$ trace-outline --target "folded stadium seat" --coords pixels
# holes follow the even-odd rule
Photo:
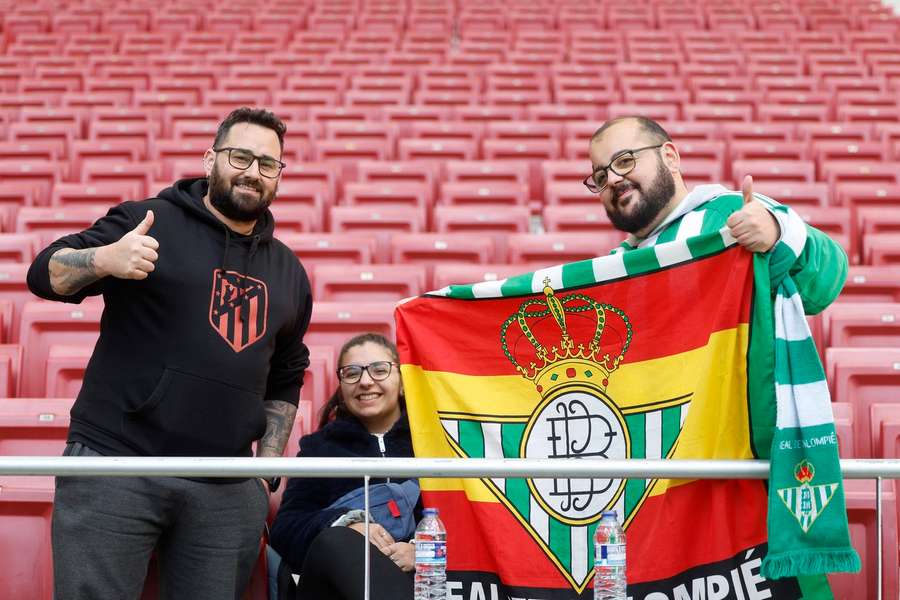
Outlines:
[[[81,205],[79,206],[57,207],[21,207],[17,213],[15,231],[19,233],[35,233],[40,236],[41,244],[45,245],[62,236],[80,231],[89,227],[99,218],[107,212],[107,207],[94,205]]]
[[[14,92],[15,93],[0,93],[0,110],[12,111],[16,111],[27,108],[38,109],[49,109],[51,106],[48,99]],[[74,93],[69,93],[63,94],[63,106],[66,106],[64,101],[66,96]]]
[[[223,77],[218,80],[218,93],[222,94],[221,98],[226,98],[225,94],[232,92],[236,93],[243,97],[249,94],[256,94],[260,99],[256,102],[261,103],[263,98],[268,98],[273,89],[280,89],[286,73],[279,69],[267,68],[234,66],[229,76]],[[207,104],[215,106],[217,102],[207,102]],[[208,93],[213,90],[203,90]]]
[[[594,203],[590,205],[574,206],[548,205],[543,208],[543,223],[547,233],[579,232],[583,233],[598,232],[616,232],[623,240],[627,235],[615,229],[598,198]]]
[[[696,122],[678,121],[666,123],[666,129],[676,144],[692,141],[714,141],[719,139],[723,139],[720,133],[720,124],[704,122]]]
[[[819,123],[826,122],[830,116],[831,110],[829,105],[813,103],[798,98],[792,103],[762,103],[757,107],[758,117],[761,121],[778,123],[778,122],[802,125],[809,123]],[[790,92],[770,92],[769,95],[781,94]]]
[[[54,344],[50,346],[47,358],[44,394],[49,397],[70,398],[76,397],[81,387],[86,366],[93,352],[93,345],[64,345]]]
[[[160,122],[162,128],[160,134],[162,139],[181,138],[185,135],[177,135],[175,125],[179,123],[191,123],[195,125],[205,126],[204,131],[208,132],[210,127],[212,128],[212,136],[205,138],[208,140],[214,137],[216,128],[222,117],[221,112],[205,107],[199,107],[195,106],[187,107],[174,105],[165,109],[161,115]],[[193,130],[181,130],[189,134]]]
[[[450,285],[463,285],[487,281],[498,281],[522,273],[524,269],[521,265],[495,264],[474,264],[440,263],[434,265],[433,276],[433,283],[431,287],[435,290],[439,290]]]
[[[402,207],[406,206],[425,212],[427,218],[430,214],[434,200],[433,186],[425,182],[396,181],[384,181],[382,182],[363,182],[346,183],[344,187],[343,204],[353,206],[367,206],[375,208],[388,207]]]
[[[482,100],[486,106],[507,107],[526,107],[535,104],[547,103],[551,101],[551,96],[549,90],[545,89],[537,90],[524,89],[518,90],[501,90],[489,88],[484,94]]]
[[[725,161],[718,159],[683,159],[680,163],[680,171],[685,182],[689,189],[695,185],[717,183],[724,181],[725,165]]]
[[[845,284],[837,301],[859,303],[865,302],[880,303],[900,303],[900,266],[896,265],[873,266],[867,265],[851,265]]]
[[[480,233],[492,238],[498,256],[505,256],[507,236],[511,233],[525,233],[529,231],[531,213],[528,207],[523,205],[502,205],[478,204],[461,206],[437,205],[434,211],[434,231],[441,233],[453,233],[457,232]],[[443,184],[447,186],[464,186],[469,184]]]
[[[608,118],[611,119],[636,115],[642,115],[661,123],[665,126],[666,122],[676,121],[681,119],[681,110],[679,106],[662,104],[646,106],[645,105],[624,103],[610,103],[608,109]]]
[[[376,236],[369,235],[334,233],[321,233],[315,232],[307,234],[298,234],[292,233],[280,234],[276,237],[285,244],[294,253],[309,272],[314,265],[323,264],[370,264],[374,262],[376,253]]]
[[[542,141],[558,141],[561,137],[562,127],[560,123],[526,120],[522,121],[503,121],[487,123],[484,129],[485,140]]]
[[[455,119],[470,122],[480,122],[486,124],[490,122],[505,121],[516,121],[525,119],[525,110],[523,107],[513,106],[500,107],[498,106],[468,105],[455,107],[452,112]]]
[[[358,179],[359,183],[382,184],[404,183],[423,184],[429,191],[429,199],[433,198],[436,184],[441,172],[441,163],[423,160],[412,160],[410,161],[362,161],[357,165],[358,171]]]
[[[0,392],[3,398],[10,398],[15,397],[17,393],[18,381],[22,359],[22,347],[17,344],[0,344]],[[2,442],[0,442],[0,451],[4,450]]]
[[[607,113],[606,106],[618,99],[618,93],[606,97],[596,93],[568,92],[560,92],[556,97],[556,103],[546,104],[537,104],[526,107],[526,114],[531,121],[564,124],[581,123],[585,122],[596,123],[604,119]]]
[[[325,108],[342,104],[343,100],[343,92],[335,90],[275,90],[272,94],[273,111],[277,107],[277,114],[291,113],[302,118],[308,117],[314,108]]]
[[[335,360],[341,347],[350,337],[362,333],[370,332],[379,333],[393,341],[395,337],[395,327],[393,315],[396,302],[352,302],[316,302],[313,307],[310,325],[304,337],[304,343],[310,346],[328,346],[332,348]]]
[[[900,233],[869,233],[862,236],[862,263],[872,265],[883,265],[900,264]]]
[[[585,187],[581,181],[575,181],[571,180],[561,181],[546,180],[544,186],[544,201],[547,206],[566,205],[581,205],[590,208],[599,206],[600,201],[596,194],[592,193]]]
[[[315,347],[310,349],[310,363],[304,374],[304,380],[292,429],[282,456],[291,458],[295,457],[299,449],[299,439],[316,430],[318,415],[311,397],[322,398],[319,408],[326,402],[333,390],[325,387],[324,379],[333,369],[333,358],[330,347]],[[276,504],[272,506],[273,495],[270,495],[270,510],[269,519],[273,519],[281,500],[281,494],[286,486],[282,485],[276,492]],[[327,353],[327,359],[322,355]]]
[[[339,164],[323,162],[300,162],[296,164],[290,164],[283,170],[279,184],[284,185],[288,183],[314,183],[323,184],[327,190],[327,198],[337,198],[338,190],[338,181],[340,176],[341,168]]]
[[[831,198],[831,190],[827,184],[819,182],[812,183],[800,182],[754,182],[753,191],[767,196],[796,210],[822,208],[834,205]],[[851,227],[851,243],[853,239],[853,231]]]
[[[427,215],[425,209],[413,209],[409,207],[380,207],[376,208],[365,206],[333,206],[330,212],[330,231],[334,233],[354,233],[372,236],[379,240],[376,249],[376,262],[388,262],[390,238],[403,233],[418,233],[426,231],[426,219]]]
[[[854,407],[851,403],[845,402],[832,402],[831,407],[834,419],[834,423],[838,439],[839,451],[840,458],[855,458],[854,452],[855,448],[854,423]]]
[[[433,121],[412,122],[406,125],[407,137],[422,139],[460,139],[470,141],[480,146],[481,140],[484,135],[485,125],[480,123],[457,121],[447,121],[443,122]]]
[[[122,90],[114,91],[104,91],[75,92],[68,92],[64,94],[61,99],[61,107],[68,110],[75,109],[87,112],[101,107],[112,108],[123,105]],[[0,105],[5,104],[0,101]],[[129,94],[128,90],[124,90]]]
[[[144,160],[148,155],[148,149],[155,136],[155,132],[160,126],[155,122],[117,121],[117,122],[95,120],[89,122],[89,139],[99,145],[106,141],[126,141],[132,144],[137,151],[139,159]]]
[[[73,176],[78,176],[81,172],[83,163],[88,160],[105,160],[125,163],[141,161],[140,148],[129,139],[108,139],[101,142],[94,140],[74,140],[70,146],[69,156],[70,172]]]
[[[742,64],[735,65],[727,61],[715,62],[707,59],[697,63],[694,59],[682,63],[679,59],[671,57],[667,59],[671,62],[673,72],[677,68],[681,73],[684,78],[688,79],[699,76],[704,77],[713,77],[726,78],[731,76],[734,72],[742,67]],[[681,56],[677,51],[674,56]],[[698,98],[696,102],[701,102]]]
[[[530,197],[529,184],[531,173],[530,165],[524,162],[499,160],[501,161],[450,161],[445,164],[447,182],[441,184],[440,202],[457,204],[464,203],[527,203]]]
[[[0,161],[13,161],[17,160],[38,161],[45,161],[49,162],[67,158],[67,150],[55,140],[51,139],[47,140],[9,141],[0,141]]]
[[[754,121],[754,112],[752,106],[736,104],[690,104],[683,107],[684,119],[689,121],[712,122],[716,123],[731,122],[747,123]]]
[[[68,123],[40,123],[12,122],[8,127],[8,136],[10,141],[23,143],[40,142],[46,146],[52,143],[55,150],[55,157],[67,157],[72,140],[81,134],[76,126]]]
[[[395,123],[381,122],[352,122],[335,121],[326,123],[325,132],[326,139],[354,142],[366,140],[376,141],[386,146],[389,154],[393,155],[398,135],[398,127]],[[313,146],[317,142],[313,141]]]
[[[778,183],[789,182],[806,182],[810,183],[815,181],[815,164],[808,160],[793,161],[757,160],[741,160],[732,162],[733,179],[739,187],[743,178],[746,174],[753,175],[754,181]]]
[[[896,402],[888,403],[875,403],[870,406],[871,417],[870,434],[872,439],[873,457],[877,458],[894,459],[900,458],[900,403]]]
[[[771,121],[803,119],[807,122],[814,123],[824,120],[833,119],[836,101],[834,93],[826,91],[800,92],[793,90],[784,90],[777,89],[766,92],[764,100],[768,112],[773,113],[773,118],[767,119]],[[812,106],[817,108],[817,112],[801,113],[797,115],[785,115],[774,111],[768,107],[772,105],[783,105],[791,107],[799,107]],[[822,106],[826,110],[824,119],[820,118]]]
[[[336,67],[351,68],[355,68],[367,65],[373,65],[378,63],[377,55],[367,50],[368,51],[350,52],[333,51],[326,54],[324,58],[324,64]]]
[[[777,142],[769,140],[738,139],[732,141],[728,144],[730,161],[746,160],[787,161],[806,160],[810,158],[808,143],[796,141],[783,141]]]
[[[154,139],[151,144],[148,156],[149,160],[161,164],[161,177],[171,180],[174,163],[184,164],[188,161],[194,161],[202,167],[202,157],[206,150],[210,148],[215,134],[206,141],[198,138],[182,139]],[[96,155],[90,155],[84,158],[96,158]],[[136,157],[124,162],[137,161]]]
[[[192,92],[196,105],[201,105],[204,92],[206,89],[206,85],[202,80],[168,76],[154,76],[150,82],[150,91],[158,93],[173,93]]]
[[[80,137],[86,133],[84,127],[85,117],[84,113],[78,110],[69,109],[58,107],[50,108],[24,108],[18,111],[17,121],[37,124],[60,125],[68,125],[76,138]],[[4,72],[9,71],[5,67]]]
[[[900,119],[900,107],[895,106],[889,107],[848,105],[839,105],[837,108],[837,118],[839,121],[869,123],[875,125],[879,125],[884,123],[891,124],[896,124]]]
[[[495,261],[496,254],[493,239],[488,236],[464,233],[427,233],[423,234],[397,234],[390,240],[391,262],[395,264],[409,264],[424,265],[426,269],[426,281],[432,281],[434,268],[439,264],[488,264]]]
[[[866,142],[872,139],[872,125],[867,123],[831,122],[827,123],[809,123],[797,128],[798,139],[811,144],[828,141],[851,143],[857,143]]]
[[[31,260],[27,262],[14,263],[8,262],[0,262],[0,298],[4,302],[1,311],[10,314],[4,316],[5,329],[3,333],[3,339],[12,343],[18,343],[20,319],[23,307],[26,302],[38,300],[27,288],[26,277]],[[5,237],[17,234],[1,234],[0,243],[3,243]],[[36,244],[35,238],[30,239]]]
[[[176,181],[182,179],[189,178],[206,177],[206,173],[204,165],[202,161],[203,151],[192,158],[173,159],[168,162],[168,175],[165,179],[171,181]],[[148,192],[153,188],[148,186]],[[160,171],[164,170],[161,167]]]
[[[67,345],[94,345],[99,334],[99,321],[103,306],[100,301],[90,301],[77,306],[66,305],[47,302],[27,302],[22,309],[20,327],[20,343],[26,349],[22,366],[20,382],[20,395],[24,397],[45,397],[46,362],[51,348],[54,344]]]
[[[643,105],[648,106],[665,105],[669,104],[674,106],[681,107],[682,113],[685,107],[691,103],[692,94],[689,90],[682,89],[675,91],[641,90],[627,91],[623,92],[623,102],[635,105]]]
[[[0,233],[0,264],[17,263],[30,263],[42,247],[40,234],[32,233]],[[9,228],[14,229],[14,225]]]
[[[602,79],[603,71],[593,68],[563,62],[552,65],[551,75],[552,89],[556,98],[560,92],[600,92],[612,95],[618,95],[615,79]],[[622,82],[624,85],[624,77]]]
[[[754,88],[755,82],[750,78],[744,75],[732,75],[729,77],[712,76],[703,74],[685,78],[685,82],[688,88],[695,92],[704,91],[729,91],[737,93],[749,91]]]
[[[826,339],[826,346],[839,347],[874,348],[899,346],[898,339],[900,339],[900,305],[889,302],[875,302],[870,300],[863,302],[842,301],[828,308],[823,314]]]
[[[598,230],[594,232],[529,234],[517,234],[509,236],[508,243],[509,252],[508,259],[511,264],[522,265],[524,270],[546,267],[608,255],[610,250],[619,245],[623,238],[622,233]]]
[[[313,266],[313,297],[318,301],[332,302],[369,301],[396,301],[423,293],[427,290],[425,277],[426,271],[423,265],[338,265],[321,264]]]
[[[224,115],[234,109],[234,107],[243,106],[267,105],[271,103],[271,96],[270,92],[244,91],[205,90],[202,105],[210,107],[218,110]]]
[[[3,492],[0,496],[0,526],[6,534],[0,540],[0,550],[5,558],[0,569],[0,596],[7,598],[29,598],[49,600],[53,594],[52,566],[50,530],[54,491],[52,477],[16,477],[2,476],[0,482]]]
[[[863,106],[869,106],[879,108],[892,108],[896,106],[895,97],[891,92],[885,91],[874,91],[867,89],[855,89],[842,89],[835,94],[835,104],[838,106],[844,105]]]
[[[355,181],[357,176],[356,165],[362,160],[393,160],[393,152],[390,145],[381,140],[365,137],[360,138],[322,139],[315,141],[313,148],[313,160],[321,162],[328,162],[340,165],[343,181]]]
[[[744,107],[750,107],[753,111],[759,102],[759,94],[749,91],[741,91],[710,89],[704,89],[693,92],[693,98],[696,103],[701,104],[724,105],[732,104]],[[689,103],[690,99],[680,99],[683,105]],[[738,68],[729,64],[730,69]],[[661,100],[656,99],[657,102]]]
[[[764,77],[784,77],[789,78],[804,76],[804,62],[802,57],[785,55],[778,53],[774,54],[766,53],[756,55],[749,59],[746,65],[746,69],[747,75],[753,78]]]
[[[473,160],[478,158],[478,148],[475,141],[453,138],[445,139],[401,139],[398,143],[398,159],[403,160],[420,160],[425,159],[435,161]]]
[[[361,107],[378,111],[387,106],[391,106],[407,104],[410,102],[410,92],[405,90],[395,91],[391,90],[381,91],[351,90],[344,93],[344,101],[346,105],[354,107]]]
[[[482,149],[485,160],[496,161],[511,161],[528,166],[530,171],[529,180],[532,197],[540,198],[543,187],[541,164],[545,161],[551,161],[560,159],[560,144],[558,139],[523,140],[507,139],[495,139],[485,138],[482,143]]]
[[[413,88],[413,72],[408,72],[403,68],[399,67],[379,66],[380,67],[358,70],[350,82],[350,91],[361,92],[372,92],[388,94],[402,94],[404,100],[397,104],[408,104],[410,94]]]
[[[323,230],[323,212],[316,207],[306,204],[299,204],[287,203],[280,200],[271,204],[270,209],[275,220],[275,232],[279,235],[290,233],[309,233]]]
[[[894,124],[879,124],[877,132],[873,138],[880,139],[885,145],[886,157],[900,160],[900,123]]]
[[[134,182],[122,181],[111,181],[100,184],[86,183],[58,183],[54,185],[50,201],[50,207],[61,207],[87,205],[95,205],[107,208],[128,200],[140,200],[145,197],[141,195],[140,185]]]
[[[174,105],[178,105],[186,107],[194,106],[193,93],[189,91],[160,93],[151,91],[135,91],[133,99],[133,106],[151,111],[157,114],[161,114],[163,110]]]
[[[879,597],[877,590],[879,584],[876,572],[878,535],[875,508],[875,482],[868,480],[844,480],[845,496],[852,544],[859,554],[864,569],[857,574],[845,573],[828,574],[828,578],[835,598],[848,599]],[[882,489],[881,504],[882,520],[882,588],[884,592],[883,598],[896,600],[898,596],[898,572],[897,505],[893,482],[884,480]]]
[[[864,184],[881,187],[889,185],[900,184],[900,163],[882,161],[868,164],[850,160],[823,160],[820,165],[820,176],[831,184],[835,193],[840,193],[841,187],[850,184]]]
[[[851,262],[855,262],[858,257],[858,252],[854,246],[855,238],[850,211],[844,207],[799,206],[794,208],[803,221],[825,233],[842,247],[850,258]]]
[[[453,119],[451,108],[416,103],[406,106],[385,106],[381,111],[383,117],[386,121],[398,124],[400,138],[410,135],[412,125],[416,123],[439,123]]]
[[[752,80],[757,88],[765,94],[776,92],[792,92],[798,94],[811,94],[819,91],[819,83],[816,78],[799,74],[790,75],[771,73],[761,73],[752,78]]]
[[[82,162],[80,182],[93,183],[100,185],[109,182],[128,182],[139,185],[141,195],[146,196],[150,191],[150,182],[159,180],[161,176],[161,164],[151,161],[126,163],[113,159],[90,159]]]
[[[738,9],[723,8],[719,9],[709,6],[707,9],[707,22],[710,30],[731,30],[754,29],[756,26],[755,18],[751,12]]]

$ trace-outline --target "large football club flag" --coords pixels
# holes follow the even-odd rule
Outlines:
[[[550,268],[501,281],[451,287],[407,301],[397,308],[398,344],[416,455],[422,457],[625,459],[772,459],[772,486],[761,480],[581,479],[422,479],[424,505],[438,507],[448,530],[449,598],[464,600],[532,599],[537,600],[587,599],[592,597],[594,531],[603,511],[616,510],[626,530],[628,593],[635,600],[797,598],[830,598],[823,572],[858,567],[858,559],[850,547],[834,431],[824,377],[795,292],[780,288],[774,306],[764,261],[741,249],[725,232]]]

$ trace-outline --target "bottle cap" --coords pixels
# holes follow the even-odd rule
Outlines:
[[[423,509],[423,514],[426,515],[435,515],[435,516],[439,515],[439,508],[427,507]]]
[[[602,518],[611,517],[616,519],[618,518],[617,511],[615,510],[611,510],[609,511],[603,511],[602,516]]]

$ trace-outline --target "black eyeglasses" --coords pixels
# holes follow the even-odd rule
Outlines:
[[[228,161],[231,166],[240,170],[246,170],[252,165],[254,161],[258,161],[258,167],[260,175],[267,178],[277,178],[286,164],[278,160],[268,156],[258,156],[246,149],[231,147],[224,147],[222,148],[213,148],[213,152],[228,152]]]
[[[341,382],[349,384],[354,384],[360,380],[364,371],[368,373],[372,380],[377,381],[382,381],[386,379],[390,376],[392,368],[396,363],[388,361],[378,361],[365,365],[345,365],[337,370],[338,377]]]
[[[593,193],[598,194],[602,192],[607,187],[608,179],[608,170],[612,170],[616,174],[620,176],[624,176],[629,173],[635,168],[637,159],[635,155],[642,151],[650,149],[657,149],[666,144],[661,144],[626,150],[621,153],[612,159],[608,165],[597,169],[583,180],[583,184]]]

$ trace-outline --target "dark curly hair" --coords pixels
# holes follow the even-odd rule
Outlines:
[[[287,128],[283,121],[273,113],[264,109],[254,109],[247,107],[242,107],[233,111],[219,124],[214,142],[214,147],[217,148],[221,145],[233,125],[240,123],[250,123],[273,130],[277,134],[281,150],[283,150],[284,142],[284,138]]]

